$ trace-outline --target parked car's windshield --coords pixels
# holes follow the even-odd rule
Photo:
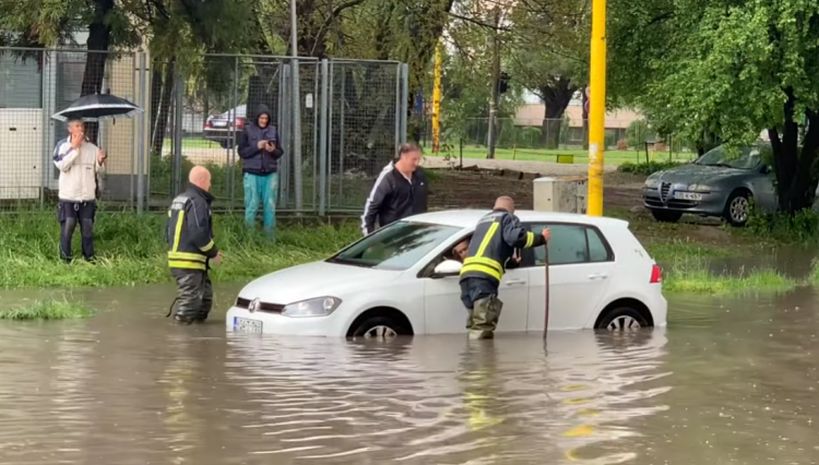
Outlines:
[[[383,228],[355,243],[328,260],[329,262],[347,264],[387,270],[403,270],[407,269],[416,263],[444,240],[452,236],[459,228],[441,225],[400,221]]]
[[[745,147],[739,148],[728,148],[724,146],[719,146],[706,153],[695,162],[699,165],[725,167],[748,170],[757,168],[762,162],[762,148],[758,146]]]

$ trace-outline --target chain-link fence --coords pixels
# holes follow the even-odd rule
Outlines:
[[[151,59],[146,53],[102,53],[74,50],[0,48],[0,205],[7,211],[30,205],[43,205],[56,201],[59,174],[51,160],[54,147],[67,136],[66,126],[50,116],[82,95],[101,91],[125,98],[145,109],[132,118],[119,118],[86,125],[89,138],[108,153],[106,168],[98,177],[101,206],[132,209],[165,208],[172,197],[184,188],[188,171],[196,163],[211,169],[216,208],[230,210],[243,208],[242,162],[237,147],[247,126],[254,123],[261,104],[270,109],[271,123],[278,131],[284,155],[279,164],[279,208],[283,210],[321,213],[360,209],[377,172],[391,159],[399,143],[406,138],[407,67],[397,62],[345,60],[292,59],[288,57],[213,54],[205,56],[195,73],[183,73],[175,63]]]

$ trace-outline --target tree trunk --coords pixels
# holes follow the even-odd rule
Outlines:
[[[808,125],[801,151],[799,149],[799,127],[795,119],[794,111],[796,103],[792,88],[787,88],[785,92],[787,99],[784,105],[784,123],[781,136],[778,129],[772,128],[768,129],[773,151],[774,168],[777,182],[777,192],[780,210],[785,213],[792,214],[811,207],[814,201],[817,184],[817,177],[814,173],[817,151],[819,147],[819,114],[814,110],[806,110]]]
[[[110,39],[110,26],[106,23],[107,17],[114,7],[114,0],[95,0],[93,18],[89,26],[89,36],[87,42],[88,51],[80,94],[82,96],[101,92],[102,82],[104,77],[105,67]],[[86,134],[90,141],[97,144],[98,132],[98,123],[93,122],[86,125]]]
[[[161,156],[169,116],[174,83],[175,65],[174,61],[170,61],[165,68],[165,75],[162,84],[162,88],[160,100],[158,106],[158,114],[153,127],[152,142],[152,153],[157,157]]]
[[[566,107],[567,107],[576,89],[569,79],[558,77],[551,85],[541,87],[539,91],[543,100],[545,108],[544,118],[541,130],[541,141],[547,149],[555,149],[559,148],[561,126]]]
[[[500,59],[500,45],[498,28],[500,24],[500,11],[499,7],[495,7],[495,14],[493,36],[492,40],[493,46],[493,61],[491,79],[492,86],[491,93],[491,98],[489,106],[488,137],[486,159],[494,159],[497,140],[497,122],[496,120],[499,102]]]

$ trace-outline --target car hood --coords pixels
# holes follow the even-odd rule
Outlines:
[[[702,184],[706,185],[718,183],[723,180],[731,177],[749,175],[753,171],[734,168],[689,164],[654,173],[646,180],[653,180],[675,184]]]
[[[363,288],[372,289],[384,283],[395,280],[403,272],[387,270],[377,270],[358,266],[338,264],[323,261],[319,261],[284,269],[261,277],[246,285],[239,293],[239,297],[251,300],[258,298],[265,302],[285,305],[290,303],[321,296],[336,296]]]

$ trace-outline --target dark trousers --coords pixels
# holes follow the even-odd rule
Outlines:
[[[60,200],[58,204],[58,219],[61,225],[60,244],[60,254],[62,259],[68,261],[72,260],[72,237],[77,224],[80,224],[82,251],[83,255],[86,260],[92,260],[94,256],[93,229],[96,207],[95,201],[79,202],[64,201]]]
[[[171,268],[171,272],[177,283],[177,299],[173,310],[175,319],[186,322],[201,321],[206,320],[212,307],[213,299],[213,294],[212,285],[206,271]]]

